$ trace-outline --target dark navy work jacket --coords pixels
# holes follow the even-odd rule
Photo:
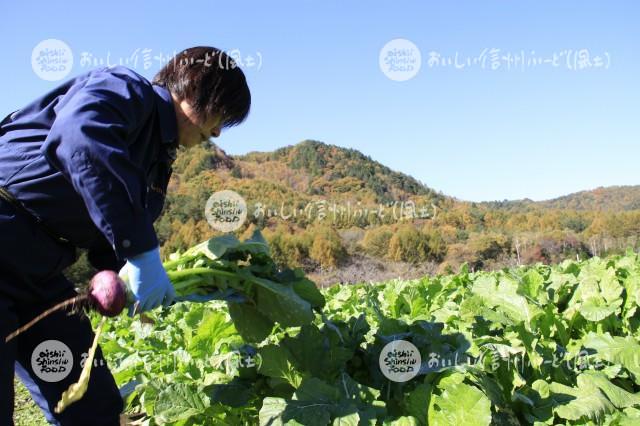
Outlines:
[[[0,128],[0,184],[16,197],[32,215],[40,218],[47,227],[66,239],[75,247],[89,248],[90,260],[110,255],[119,264],[129,257],[154,248],[158,242],[153,226],[162,209],[177,145],[177,125],[173,102],[168,90],[147,80],[130,69],[120,66],[110,66],[89,71],[66,82],[17,111]],[[101,268],[114,267],[107,262],[95,266]]]

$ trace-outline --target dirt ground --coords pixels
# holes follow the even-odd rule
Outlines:
[[[378,282],[398,278],[406,280],[418,278],[428,275],[435,275],[438,267],[437,263],[429,263],[417,265],[412,265],[407,263],[384,261],[362,255],[352,255],[348,264],[330,269],[318,269],[314,271],[307,272],[308,277],[312,280],[317,283],[319,287],[327,287],[336,284],[352,284],[364,282]]]

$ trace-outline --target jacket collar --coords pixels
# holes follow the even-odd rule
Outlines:
[[[176,152],[178,145],[178,135],[175,109],[170,92],[162,86],[153,83],[153,88],[155,92],[157,100],[156,103],[159,115],[159,123],[162,142],[167,145],[169,156],[172,163],[175,158]]]

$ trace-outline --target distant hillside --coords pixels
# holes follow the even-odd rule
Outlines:
[[[444,197],[413,177],[393,170],[375,161],[356,150],[331,145],[316,141],[307,140],[294,145],[278,149],[272,152],[255,152],[233,157],[238,167],[245,173],[251,176],[286,183],[296,190],[312,195],[339,196],[347,194],[358,195],[357,199],[365,199],[370,202],[383,203],[404,200],[411,196],[424,196],[441,201]]]
[[[554,209],[560,209],[584,211],[628,211],[640,209],[640,185],[634,186],[621,186],[601,187],[591,190],[582,191],[549,200],[536,202],[529,199],[508,201],[479,203],[489,208],[502,209],[517,211],[529,210],[533,208]]]
[[[270,152],[253,152],[243,155],[228,155],[216,145],[205,144],[189,149],[179,149],[162,216],[154,224],[164,257],[175,250],[182,250],[220,233],[210,226],[204,216],[204,207],[212,193],[227,189],[236,191],[247,201],[247,221],[236,233],[238,237],[250,235],[253,229],[261,229],[270,246],[275,260],[282,265],[302,267],[317,283],[328,285],[335,282],[375,281],[392,277],[416,277],[428,273],[454,271],[465,263],[473,270],[498,268],[539,262],[556,263],[564,259],[584,258],[640,249],[640,186],[599,188],[541,202],[528,200],[476,203],[456,199],[437,192],[415,178],[389,168],[358,151],[309,140]],[[90,270],[84,257],[71,274],[77,282],[90,278]],[[413,215],[396,207],[412,203],[415,207]]]
[[[635,186],[623,186],[601,187],[588,191],[582,191],[539,203],[545,207],[581,210],[592,210],[605,211],[612,210],[619,211],[640,209],[640,185]]]
[[[202,179],[227,187],[235,186],[245,197],[257,199],[266,194],[277,195],[271,201],[294,200],[297,204],[321,200],[360,202],[368,206],[411,200],[448,209],[463,206],[475,206],[483,210],[505,211],[511,213],[524,213],[542,210],[558,210],[592,212],[640,211],[640,185],[603,187],[575,193],[549,200],[535,202],[529,199],[471,203],[444,195],[411,176],[391,169],[354,149],[340,147],[312,140],[306,140],[294,145],[290,145],[271,152],[252,152],[242,155],[228,155],[215,144],[205,145],[180,152],[174,167],[171,189],[192,194],[201,190],[200,186],[190,191],[188,183],[197,177],[197,186],[202,184]]]
[[[218,187],[236,188],[248,199],[260,199],[267,195],[275,202],[279,203],[284,199],[291,200],[298,205],[320,200],[341,201],[371,206],[411,200],[428,205],[432,203],[440,208],[451,209],[462,206],[474,206],[483,210],[503,211],[515,214],[547,210],[558,210],[592,212],[640,211],[640,185],[603,187],[538,202],[527,199],[472,203],[446,196],[413,177],[391,169],[354,149],[340,147],[312,140],[306,140],[297,144],[284,147],[271,152],[252,152],[242,155],[228,155],[215,144],[207,145],[181,151],[175,164],[171,192],[198,193],[197,200],[201,203],[204,197],[203,180]],[[199,218],[200,214],[194,211],[195,216],[187,213],[183,217]],[[207,188],[206,193],[212,192]]]
[[[195,237],[191,235],[178,238],[173,235],[177,225],[171,222],[178,220],[181,224],[191,220],[199,225],[198,235],[205,231],[204,208],[207,199],[213,192],[228,189],[238,192],[247,201],[249,210],[255,212],[260,204],[266,213],[262,219],[249,218],[257,226],[274,226],[284,221],[278,219],[296,212],[296,216],[286,219],[286,223],[302,229],[313,223],[320,213],[320,205],[324,203],[324,217],[330,217],[332,226],[343,228],[354,226],[365,228],[371,225],[391,224],[398,221],[397,215],[406,215],[408,210],[401,210],[403,203],[412,201],[415,215],[423,219],[437,209],[441,210],[455,203],[453,199],[438,193],[413,177],[390,169],[355,150],[308,140],[270,152],[253,152],[243,155],[229,155],[213,143],[187,149],[180,149],[170,184],[165,211],[160,227],[161,238],[176,240],[174,246],[179,246]]]

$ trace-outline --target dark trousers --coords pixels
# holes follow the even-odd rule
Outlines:
[[[61,245],[16,211],[11,205],[0,199],[0,425],[12,425],[14,393],[14,374],[23,382],[50,423],[61,425],[118,425],[123,402],[113,378],[101,353],[98,349],[87,392],[82,399],[72,404],[62,414],[54,414],[54,409],[62,394],[71,384],[77,381],[94,336],[89,320],[82,312],[70,314],[70,308],[53,314],[8,343],[5,343],[5,337],[16,329],[56,303],[76,295],[73,284],[62,275],[62,270],[75,260],[75,249]]]

